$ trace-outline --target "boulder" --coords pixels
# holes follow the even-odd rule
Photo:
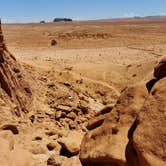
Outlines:
[[[73,112],[70,112],[69,115],[68,113],[66,117],[73,120],[78,116]]]
[[[64,162],[62,162],[61,166],[82,166],[81,162],[80,161],[78,156],[73,156],[75,157],[72,157],[68,159],[64,160]]]
[[[51,142],[47,144],[47,148],[49,151],[53,151],[57,146],[58,145],[54,142]]]
[[[100,126],[104,121],[106,117],[106,115],[101,115],[96,117],[95,117],[89,120],[87,126],[85,127],[89,130],[92,130]]]
[[[125,90],[121,95],[115,106],[112,110],[107,116],[107,117],[101,126],[99,126],[93,130],[88,132],[87,133],[84,137],[81,146],[80,156],[79,157],[83,164],[88,165],[98,164],[101,165],[125,165],[127,161],[126,160],[125,152],[126,154],[126,148],[128,145],[129,141],[128,134],[132,125],[133,125],[140,110],[144,102],[148,95],[148,92],[145,85],[143,84],[139,84],[130,87]]]
[[[73,155],[77,155],[79,153],[80,149],[81,142],[83,137],[83,134],[79,132],[75,131],[71,131],[71,133],[70,131],[67,137],[63,137],[58,140],[58,143],[62,146],[62,150],[65,149],[63,150],[71,154],[71,156]],[[61,154],[64,155],[65,157],[65,154]]]
[[[33,154],[37,155],[38,154],[46,154],[48,150],[46,145],[44,143],[40,142],[32,142],[30,148],[30,150],[29,151]]]
[[[55,155],[54,154],[50,156],[47,161],[47,165],[54,166],[62,166],[62,164],[67,158],[63,156]]]
[[[71,112],[72,108],[69,106],[63,105],[59,105],[55,108],[59,111],[63,111],[63,112],[67,113]]]
[[[148,166],[165,166],[166,164],[166,122],[166,78],[162,78],[164,79],[159,80],[152,89],[152,90],[141,111],[139,115],[136,129],[133,136],[133,145],[136,152],[138,156],[139,160],[141,166],[147,165]]]

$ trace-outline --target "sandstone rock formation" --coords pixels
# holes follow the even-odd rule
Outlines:
[[[163,78],[156,83],[151,92],[142,109],[138,117],[136,130],[135,131],[133,137],[133,145],[136,152],[141,166],[144,165],[156,166],[157,165],[163,166],[166,165],[166,151],[165,153],[166,145],[166,93],[166,78]],[[165,71],[161,71],[162,73]]]
[[[83,136],[84,135],[78,132],[74,131],[73,132],[69,132],[68,136],[67,137],[63,137],[60,139],[58,141],[62,147],[62,150],[65,151],[67,151],[65,152],[72,156],[75,155],[77,155],[78,154],[80,150],[80,146]]]
[[[85,166],[101,165],[105,166],[109,165],[114,166],[125,166],[123,165],[132,166],[155,166],[159,165],[163,166],[166,165],[166,151],[165,153],[166,145],[166,127],[165,123],[166,119],[166,105],[165,107],[166,99],[166,90],[165,86],[166,84],[165,71],[166,67],[165,58],[164,56],[159,63],[155,68],[154,75],[156,77],[153,81],[149,83],[148,90],[144,84],[142,84],[127,88],[121,95],[116,105],[111,112],[106,116],[104,121],[101,125],[90,131],[86,134],[82,142],[81,146],[80,159]]]
[[[7,166],[11,165],[16,166],[20,166],[35,165],[33,160],[32,155],[28,150],[24,149],[19,145],[15,143],[15,135],[19,135],[19,127],[22,127],[19,124],[19,120],[26,121],[27,113],[33,109],[33,97],[32,92],[28,83],[26,80],[26,74],[24,70],[21,66],[16,60],[14,56],[9,52],[5,44],[0,21],[0,144],[1,148],[0,153],[0,165]]]
[[[129,141],[129,137],[128,133],[136,118],[148,94],[147,90],[145,86],[140,84],[140,85],[133,86],[128,88],[123,92],[116,105],[111,112],[107,117],[104,122],[101,126],[87,133],[83,140],[81,147],[81,149],[80,158],[85,165],[92,164],[104,163],[105,164],[112,164],[125,165],[126,161],[125,150],[126,152],[126,146],[128,145]]]
[[[7,133],[1,133],[0,142],[0,147],[1,145],[0,152],[0,165],[7,166],[27,166],[32,165],[30,166],[35,166],[35,161],[32,157],[32,154],[26,150],[23,149],[16,145],[14,149],[14,143],[12,135],[10,132],[5,132]]]
[[[32,109],[28,106],[32,105],[32,93],[28,84],[25,80],[24,77],[25,77],[25,73],[22,71],[21,67],[14,57],[8,50],[5,45],[3,36],[1,28],[1,22],[0,25],[0,85],[1,87],[0,92],[0,96],[5,102],[9,102],[8,105],[10,105],[12,107],[13,113],[14,114],[18,116],[21,116],[23,112],[26,113]]]

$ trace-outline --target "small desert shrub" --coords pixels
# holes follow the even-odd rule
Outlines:
[[[51,39],[51,46],[56,46],[57,45],[57,41],[53,39],[52,41]]]

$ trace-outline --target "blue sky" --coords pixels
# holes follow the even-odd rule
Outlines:
[[[4,22],[33,22],[42,20],[51,21],[56,17],[69,17],[75,19],[99,19],[104,18],[127,17],[137,16],[158,15],[166,15],[166,0],[0,0],[0,16]]]

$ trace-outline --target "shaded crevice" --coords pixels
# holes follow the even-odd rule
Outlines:
[[[11,92],[10,87],[7,82],[3,73],[0,71],[0,84],[2,89],[7,93],[9,97],[12,97],[12,93]]]
[[[92,123],[94,124],[88,124],[87,127],[88,130],[93,130],[101,126],[104,122],[105,118],[103,118],[98,120],[97,120]]]
[[[4,61],[3,52],[0,52],[0,63],[4,63]]]
[[[149,93],[150,93],[153,87],[158,80],[157,79],[154,79],[150,80],[150,81],[146,83],[146,87]]]
[[[133,143],[133,136],[134,132],[136,129],[138,124],[138,120],[136,119],[128,132],[128,137],[129,141],[126,147],[125,155],[126,157],[126,165],[129,166],[140,166],[140,165],[137,152],[136,151],[134,148]]]
[[[60,152],[60,155],[63,156],[70,158],[76,155],[74,154],[73,154],[68,151],[64,148],[62,148]]]
[[[110,161],[106,158],[102,158],[104,159],[100,159],[100,163],[99,161],[90,161],[92,160],[86,161],[81,161],[82,166],[120,166],[125,165],[121,163],[117,163],[119,162],[115,160],[116,161]]]
[[[21,66],[17,62],[15,57],[9,52],[5,44],[3,35],[1,27],[1,19],[0,22],[0,87],[6,94],[9,98],[10,101],[16,105],[12,105],[13,111],[17,116],[21,116],[21,112],[27,113],[29,109],[31,109],[32,108],[28,106],[31,104],[32,100],[32,93],[26,82],[22,77],[22,79],[18,79],[18,72],[20,76],[21,74],[21,70],[20,72]]]
[[[3,130],[9,130],[15,135],[19,134],[19,132],[16,126],[14,125],[8,124],[10,125],[5,125],[0,128]]]

